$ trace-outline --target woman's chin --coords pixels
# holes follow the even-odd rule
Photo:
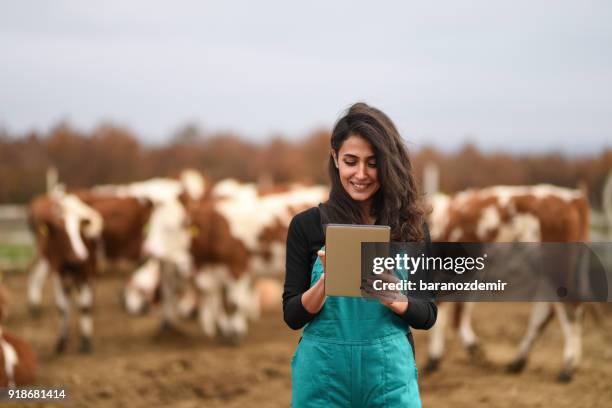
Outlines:
[[[359,202],[364,202],[370,200],[374,194],[370,191],[362,192],[351,191],[349,195],[350,195],[353,200]]]

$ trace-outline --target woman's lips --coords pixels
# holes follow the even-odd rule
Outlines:
[[[367,190],[371,185],[371,183],[364,183],[350,182],[351,185],[354,190],[358,192],[362,192]]]

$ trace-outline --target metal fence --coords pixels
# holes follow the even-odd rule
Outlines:
[[[27,225],[27,215],[25,206],[15,205],[0,205],[0,270],[22,270],[27,268],[34,254],[33,239]]]

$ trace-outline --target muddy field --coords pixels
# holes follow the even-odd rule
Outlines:
[[[285,327],[280,310],[265,315],[254,325],[244,344],[238,347],[226,346],[204,338],[199,332],[195,322],[184,322],[177,333],[159,334],[156,316],[136,317],[126,315],[120,307],[119,295],[124,276],[107,274],[97,282],[96,296],[94,353],[87,355],[79,354],[76,325],[67,354],[57,357],[52,351],[57,329],[58,314],[53,306],[50,286],[45,291],[43,317],[37,320],[28,316],[25,299],[26,278],[22,273],[5,276],[5,281],[12,293],[11,315],[4,326],[32,342],[39,355],[38,387],[65,387],[69,395],[69,401],[43,406],[80,407],[151,407],[158,406],[189,407],[281,407],[290,405],[290,360],[300,334]],[[475,311],[476,329],[486,347],[487,361],[477,365],[471,365],[457,338],[451,335],[447,344],[448,352],[440,371],[432,375],[419,375],[423,404],[427,407],[612,407],[612,314],[609,308],[602,325],[597,326],[592,317],[586,317],[583,364],[571,384],[559,384],[554,380],[561,365],[562,337],[558,323],[551,324],[535,347],[530,363],[523,374],[516,376],[505,374],[504,366],[510,359],[526,325],[530,305],[518,304],[481,304]],[[418,366],[424,366],[426,339],[424,333],[415,333]],[[19,403],[14,406],[34,406],[34,404]]]

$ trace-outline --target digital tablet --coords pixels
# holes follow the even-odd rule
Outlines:
[[[326,258],[325,294],[331,296],[340,296],[361,297],[361,242],[379,242],[388,243],[390,239],[390,226],[367,225],[328,224],[326,228],[326,240],[325,244]]]

